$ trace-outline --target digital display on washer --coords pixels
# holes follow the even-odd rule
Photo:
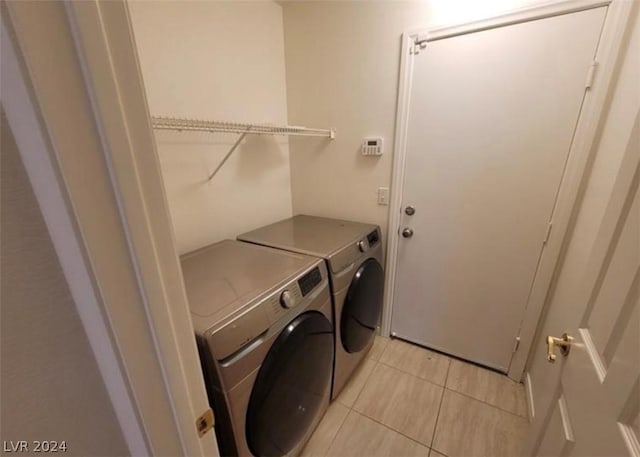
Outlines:
[[[320,271],[318,267],[316,267],[298,280],[298,284],[302,293],[303,297],[307,295],[314,287],[320,283],[322,279]]]
[[[367,235],[367,239],[370,246],[372,246],[379,241],[379,238],[378,231],[376,230]]]

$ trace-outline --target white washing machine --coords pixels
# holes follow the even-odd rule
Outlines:
[[[381,233],[379,226],[348,221],[302,215],[298,215],[238,236],[238,240],[288,251],[316,256],[325,260],[330,276],[334,309],[335,345],[336,349],[332,398],[336,398],[358,365],[365,357],[373,342],[379,323],[382,311],[384,286],[384,274],[382,263]]]
[[[327,408],[330,397],[334,350],[331,300],[325,263],[318,258],[234,241],[226,240],[190,253],[180,259],[209,400],[216,416],[216,434],[222,456],[295,456],[300,452]]]

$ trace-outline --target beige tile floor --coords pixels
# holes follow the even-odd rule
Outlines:
[[[369,354],[337,399],[331,405],[302,453],[303,456],[342,457],[401,457],[470,457],[474,456],[509,457],[517,456],[523,443],[528,426],[524,387],[496,373],[399,340],[377,337]]]

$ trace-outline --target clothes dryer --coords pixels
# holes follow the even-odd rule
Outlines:
[[[318,258],[234,241],[225,240],[181,257],[181,264],[208,396],[216,417],[215,429],[222,456],[295,456],[300,452],[327,408],[330,396],[334,351],[332,312],[328,275],[324,262]]]
[[[256,244],[314,256],[324,259],[329,273],[333,302],[335,337],[335,360],[332,398],[336,398],[372,345],[379,323],[382,311],[384,284],[384,271],[382,265],[381,229],[375,225],[304,215],[298,215],[238,236],[238,240]]]

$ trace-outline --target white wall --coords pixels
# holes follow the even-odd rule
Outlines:
[[[156,137],[179,253],[183,253],[209,243],[294,214],[305,213],[377,223],[386,231],[389,207],[377,205],[377,187],[390,187],[400,53],[400,35],[408,29],[468,21],[543,1],[539,0],[445,1],[427,0],[419,1],[334,2],[206,1],[130,2],[130,8],[151,114],[212,119],[280,123],[337,129],[336,141],[315,138],[249,137],[210,184],[205,181],[236,138],[227,134],[157,132]],[[358,151],[363,136],[377,135],[384,137],[386,153],[381,157],[362,157]]]
[[[271,1],[254,1],[250,2],[182,1],[150,2],[132,1],[130,10],[151,114],[242,122],[287,124],[287,113],[282,15],[281,6]],[[240,233],[291,215],[291,195],[288,140],[284,137],[249,136],[210,183],[205,181],[238,137],[232,134],[157,131],[156,138],[178,250],[183,253],[225,238],[233,238]]]
[[[337,128],[337,139],[330,143],[298,139],[291,140],[291,163],[293,212],[348,219],[379,224],[386,232],[389,207],[377,205],[377,187],[390,187],[400,58],[401,35],[405,30],[469,21],[540,2],[531,0],[451,1],[424,0],[410,2],[406,1],[328,2],[323,1],[283,2],[289,119],[292,124]],[[364,136],[380,136],[384,138],[386,151],[382,157],[364,157],[360,155],[360,144]]]
[[[2,118],[1,203],[1,292],[0,341],[2,368],[1,399],[1,440],[7,441],[30,440],[30,451],[23,455],[35,455],[32,440],[45,440],[66,441],[68,449],[64,455],[77,456],[128,456],[128,449],[62,270],[8,125],[3,114]]]
[[[598,139],[598,145],[589,178],[586,184],[582,200],[561,269],[556,280],[540,335],[559,335],[565,330],[556,328],[554,323],[567,322],[567,316],[572,316],[576,306],[582,308],[585,304],[576,302],[576,298],[581,296],[581,281],[615,181],[625,149],[628,143],[635,119],[640,110],[640,3],[635,5],[630,34],[627,39],[609,105],[605,115],[603,127]],[[541,336],[534,344],[528,370],[533,390],[536,413],[545,410],[555,391],[558,371],[550,371],[547,366],[545,342]]]

